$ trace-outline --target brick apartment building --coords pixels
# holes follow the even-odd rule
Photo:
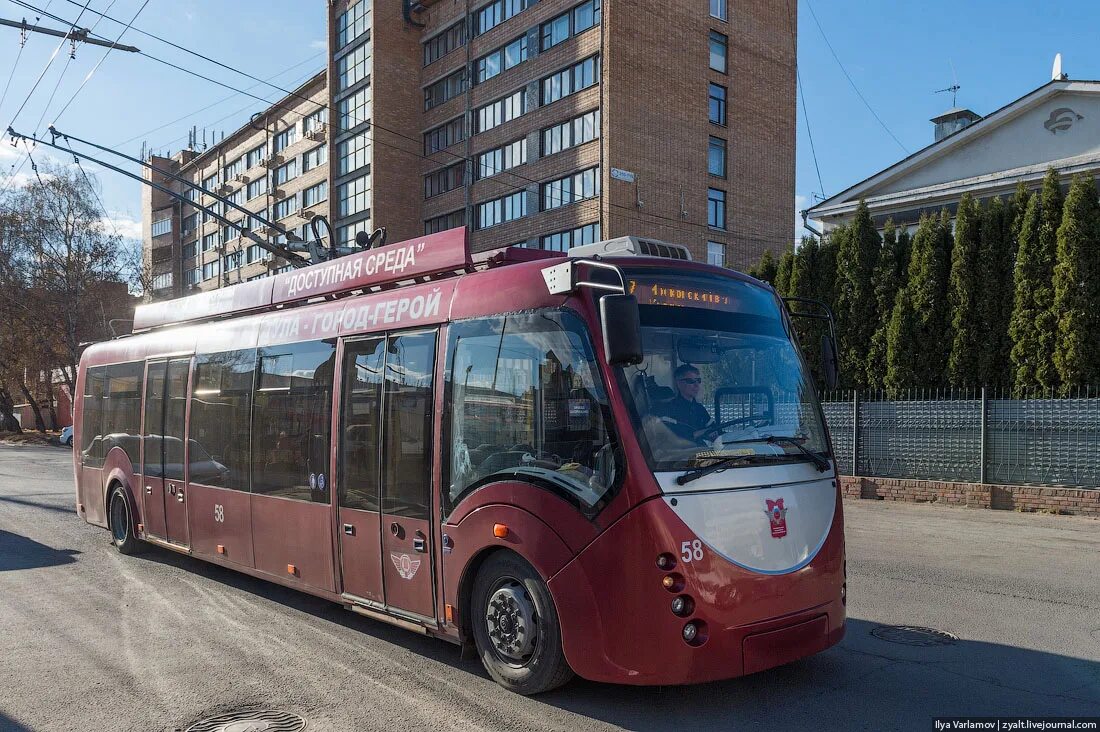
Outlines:
[[[188,179],[281,226],[300,240],[312,238],[307,221],[316,213],[328,215],[327,76],[323,70],[259,115],[202,152],[186,149],[169,158],[153,156],[147,161],[157,168]],[[276,258],[211,215],[147,186],[143,186],[143,258],[152,280],[153,297],[160,299],[175,297],[266,276],[288,266],[284,260]],[[195,191],[158,173],[144,171],[147,179],[185,195],[203,206],[212,206],[230,221],[244,221],[244,214]],[[257,220],[249,228],[266,237],[267,231]],[[275,242],[286,243],[283,236],[270,236]]]
[[[386,226],[390,242],[462,225],[468,226],[475,251],[516,244],[560,250],[599,239],[635,235],[686,244],[695,258],[745,269],[767,248],[777,252],[791,242],[794,214],[796,4],[780,0],[668,0],[661,2],[634,0],[403,0],[378,4],[369,0],[329,0],[328,7],[329,68],[269,110],[266,132],[246,126],[199,156],[189,151],[153,160],[235,192],[297,158],[298,177],[268,184],[261,208],[246,191],[246,208],[269,211],[287,228],[302,226],[301,210],[327,213],[339,244],[351,245],[358,232]],[[280,260],[254,262],[248,242],[207,222],[146,191],[146,250],[165,296],[261,276],[286,265]],[[327,166],[328,201],[304,195],[319,186],[324,173],[313,169],[301,176],[303,158],[323,140],[333,146]],[[325,105],[330,112],[316,140],[305,138],[305,118]],[[248,153],[262,143],[282,159],[255,167]],[[276,151],[275,139],[296,125],[298,143]]]
[[[374,3],[367,0],[338,0],[329,6],[331,95],[337,121],[334,133],[334,212],[340,239],[350,240],[358,227],[388,226],[391,241],[466,224],[476,250],[515,244],[560,249],[597,239],[631,234],[687,244],[695,257],[746,268],[767,248],[777,251],[792,239],[795,135],[795,4],[779,0],[664,0],[501,0],[461,2],[450,0]]]

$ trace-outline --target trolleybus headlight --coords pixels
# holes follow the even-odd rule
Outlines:
[[[692,598],[686,595],[680,595],[673,599],[671,605],[671,609],[674,614],[678,616],[685,617],[689,616],[693,612],[694,606]]]
[[[659,569],[666,571],[673,569],[675,567],[676,561],[675,557],[669,553],[661,553],[656,560],[656,564]]]
[[[684,641],[691,643],[695,640],[698,634],[698,628],[694,623],[690,622],[683,627],[682,633]]]

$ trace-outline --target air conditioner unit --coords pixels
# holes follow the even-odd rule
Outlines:
[[[325,136],[327,125],[321,124],[320,126],[308,132],[306,136],[311,140],[323,140]]]
[[[282,163],[283,159],[281,155],[275,154],[270,155],[261,162],[265,167],[271,167]]]
[[[317,212],[312,211],[303,209],[298,211],[297,215],[304,220],[310,221],[318,215]]]
[[[248,176],[243,173],[239,173],[234,177],[234,181],[241,183],[246,183],[250,182]]]
[[[188,228],[184,228],[181,232],[181,238],[185,238],[190,235],[193,231],[193,229]]]

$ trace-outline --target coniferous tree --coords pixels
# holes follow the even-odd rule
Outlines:
[[[875,272],[874,287],[877,307],[876,330],[871,343],[867,369],[867,385],[876,388],[884,388],[887,365],[887,346],[888,334],[894,308],[900,292],[907,282],[909,258],[909,235],[904,228],[899,232],[891,220],[886,223],[883,239],[883,245]]]
[[[775,280],[773,284],[779,295],[784,297],[790,295],[790,282],[794,260],[794,253],[793,248],[787,248],[781,255],[777,265]]]
[[[967,192],[959,202],[955,219],[949,290],[953,337],[948,364],[948,380],[951,386],[960,387],[978,385],[984,330],[981,319],[979,258],[981,239],[982,206]]]
[[[814,297],[824,302],[835,311],[837,295],[838,255],[840,244],[851,232],[849,227],[841,227],[835,234],[820,242],[815,265],[817,284]]]
[[[774,286],[777,272],[777,264],[771,250],[765,250],[758,263],[749,269],[748,274],[758,279],[769,283]]]
[[[1058,317],[1058,337],[1054,353],[1054,359],[1061,384],[1066,388],[1100,383],[1100,207],[1096,185],[1092,176],[1079,175],[1074,178],[1065,201],[1061,225],[1057,233],[1057,259],[1054,271],[1054,311]]]
[[[1010,329],[1013,344],[1011,354],[1014,388],[1018,394],[1040,387],[1051,388],[1057,385],[1057,373],[1053,355],[1058,336],[1058,319],[1054,309],[1053,273],[1057,250],[1057,230],[1061,222],[1062,196],[1056,172],[1051,168],[1044,178],[1040,194],[1031,197],[1020,224],[1014,283],[1014,306]]]
[[[947,302],[951,251],[950,220],[945,210],[939,217],[924,215],[912,243],[912,250],[908,271],[908,280],[895,305],[887,335],[887,363],[886,386],[890,389],[913,387],[937,387],[944,383],[951,343],[950,324],[950,310]]]
[[[1038,194],[1029,197],[1018,227],[1017,252],[1014,274],[1014,302],[1009,331],[1011,343],[1010,358],[1012,369],[1012,385],[1017,395],[1021,395],[1038,385],[1036,362],[1038,351],[1036,324],[1038,314],[1036,310],[1034,296],[1035,288],[1044,286],[1043,281],[1049,281],[1050,274],[1040,255],[1039,242],[1040,212],[1041,202]]]
[[[1011,233],[1013,214],[1012,204],[1005,204],[998,196],[983,207],[979,251],[979,304],[981,332],[981,344],[979,348],[978,384],[995,387],[1007,386],[1008,365],[1011,346],[1008,332],[1013,296],[1012,278],[1014,249]]]
[[[839,361],[844,385],[859,387],[865,386],[869,352],[876,327],[878,309],[874,289],[874,272],[880,256],[882,241],[876,230],[865,201],[861,200],[846,236],[837,244],[835,273],[836,301],[836,314],[839,344]]]

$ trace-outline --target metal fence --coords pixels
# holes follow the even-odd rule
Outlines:
[[[1028,484],[1100,488],[1100,391],[1086,388],[1067,396],[1035,395],[1019,398],[984,389],[965,391],[915,390],[897,393],[862,391],[827,393],[823,406],[841,473],[848,475],[906,478],[1017,485]]]

